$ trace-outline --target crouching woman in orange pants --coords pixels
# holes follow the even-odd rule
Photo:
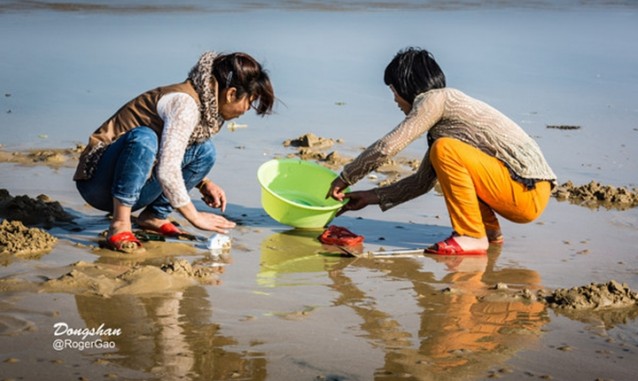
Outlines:
[[[518,223],[530,222],[540,216],[548,202],[556,177],[535,141],[510,119],[492,107],[455,89],[447,88],[444,74],[430,52],[421,49],[409,48],[398,53],[385,69],[384,80],[394,95],[395,101],[406,116],[398,126],[370,146],[343,169],[339,177],[332,182],[327,195],[338,200],[349,199],[340,212],[360,209],[372,204],[378,204],[383,211],[431,191],[438,179],[443,193],[454,231],[450,237],[426,249],[426,253],[447,255],[484,254],[491,243],[501,243],[503,238],[496,214]],[[415,173],[391,185],[368,190],[345,193],[345,189],[358,181],[392,157],[426,132],[428,148],[420,166]]]

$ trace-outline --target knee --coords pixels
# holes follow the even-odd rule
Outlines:
[[[154,153],[158,152],[159,142],[159,138],[156,132],[148,127],[142,126],[133,129],[128,132],[125,136],[127,143],[132,144],[139,147],[147,150]]]
[[[510,216],[509,220],[515,223],[521,224],[525,224],[533,222],[539,215],[539,213],[536,213],[532,211],[522,210],[515,214],[516,215]]]
[[[550,194],[549,186],[544,189],[543,184],[537,184],[536,189],[527,192],[531,192],[529,204],[524,208],[520,208],[522,209],[518,216],[515,217],[514,222],[521,223],[528,223],[532,222],[541,216],[549,202]]]
[[[531,208],[519,210],[511,215],[507,218],[514,223],[523,224],[527,224],[533,222],[539,218],[543,211],[533,207],[529,207]]]

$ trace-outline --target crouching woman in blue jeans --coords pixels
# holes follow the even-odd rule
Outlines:
[[[197,211],[188,193],[194,186],[198,188],[207,204],[224,212],[227,200],[224,190],[206,177],[215,163],[215,147],[210,138],[219,132],[224,122],[239,117],[253,107],[258,115],[263,116],[271,113],[275,98],[273,89],[268,75],[257,61],[245,53],[219,54],[206,51],[200,58],[184,82],[157,88],[146,92],[129,101],[91,135],[87,146],[82,153],[74,178],[77,188],[85,201],[95,208],[112,213],[113,218],[107,236],[107,246],[113,250],[130,253],[141,249],[142,245],[132,232],[131,213],[143,209],[136,220],[139,227],[166,235],[180,235],[180,229],[168,220],[169,214],[175,209],[194,226],[200,229],[225,233],[236,224],[217,214]]]

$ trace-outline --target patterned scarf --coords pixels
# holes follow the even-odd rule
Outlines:
[[[201,143],[207,140],[212,136],[219,132],[225,120],[218,114],[218,105],[216,96],[217,88],[217,82],[212,73],[213,63],[218,54],[215,52],[210,51],[204,53],[193,68],[189,71],[188,78],[193,84],[200,98],[200,109],[201,115],[199,124],[194,130],[189,140],[189,145],[196,143]]]

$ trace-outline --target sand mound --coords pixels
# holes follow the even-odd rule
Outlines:
[[[63,209],[59,202],[51,200],[48,196],[41,194],[34,199],[25,195],[12,197],[6,189],[0,189],[0,217],[10,220],[18,220],[28,226],[41,225],[48,227],[61,223],[67,223],[73,220],[73,217]]]
[[[538,299],[546,303],[557,313],[570,319],[610,329],[617,325],[626,324],[638,317],[638,293],[631,290],[624,284],[612,280],[606,283],[596,284],[592,283],[586,286],[576,287],[568,289],[556,289],[550,293],[544,292],[539,292]]]
[[[570,180],[554,189],[553,194],[558,200],[567,200],[576,204],[591,207],[597,207],[602,206],[607,208],[624,209],[634,207],[638,205],[638,192],[630,190],[624,187],[618,187],[607,185],[602,185],[598,182],[592,181],[588,184],[579,186],[575,186]]]
[[[308,133],[306,134],[294,139],[288,139],[284,141],[283,145],[287,147],[289,146],[298,147],[302,147],[319,149],[323,149],[331,147],[335,143],[335,139],[319,137],[312,133]]]
[[[312,160],[324,165],[329,168],[336,169],[351,161],[351,158],[346,157],[335,151],[331,152],[325,152],[325,150],[331,148],[335,143],[342,143],[339,139],[335,140],[330,138],[319,137],[312,133],[308,133],[297,138],[284,140],[283,145],[286,147],[296,147],[298,151],[294,154],[288,155],[290,157],[297,157],[304,160]]]
[[[38,228],[29,228],[25,226],[19,221],[11,221],[5,220],[0,223],[0,254],[5,255],[10,255],[24,257],[37,256],[49,252],[54,246],[57,241],[57,238]]]
[[[79,144],[72,148],[62,149],[29,150],[21,152],[11,152],[0,150],[0,162],[9,162],[18,163],[22,165],[45,165],[51,167],[74,167],[77,163],[80,153],[84,150],[84,145]]]
[[[612,308],[638,307],[638,293],[631,290],[626,284],[612,280],[607,283],[601,284],[595,284],[567,289],[556,289],[550,294],[543,297],[550,307],[559,309],[582,310],[596,310]]]
[[[336,143],[343,143],[342,139],[336,139],[320,137],[312,133],[308,133],[297,138],[292,139],[288,139],[283,142],[283,147],[296,147],[297,151],[293,154],[289,154],[288,157],[297,157],[303,160],[315,161],[333,170],[338,170],[353,160],[352,158],[337,151],[327,152]],[[420,166],[420,160],[397,157],[388,161],[375,170],[376,173],[383,175],[384,179],[379,179],[376,174],[371,174],[368,178],[374,181],[380,186],[385,186],[394,183],[403,177],[415,171]]]

